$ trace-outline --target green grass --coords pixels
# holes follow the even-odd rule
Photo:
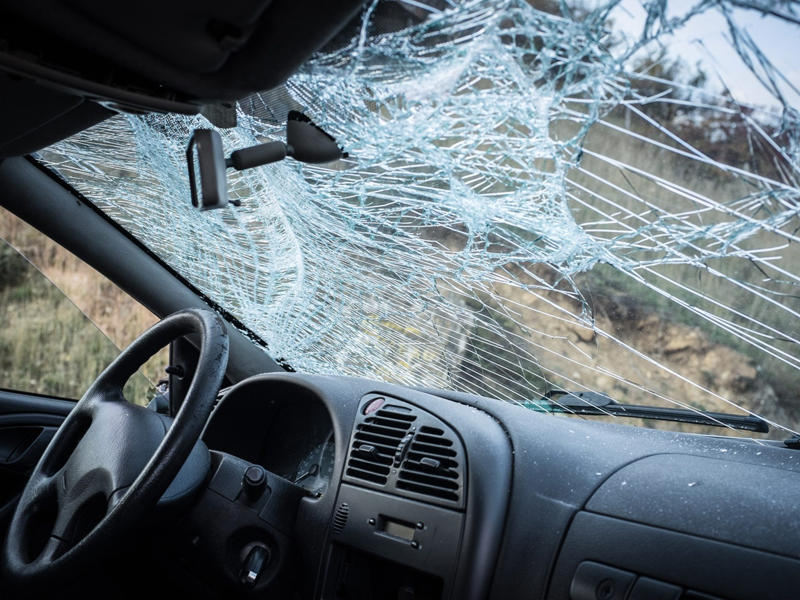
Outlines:
[[[79,399],[105,367],[118,355],[119,351],[69,299],[11,247],[0,240],[0,365],[0,387],[10,389],[74,399]],[[143,375],[137,373],[128,383],[124,393],[129,400],[142,404],[152,397],[153,387]]]
[[[784,293],[778,302],[795,311],[800,311],[800,298],[793,286],[777,281],[765,281],[765,271],[745,258],[724,257],[705,261],[709,267],[721,272],[725,277],[717,277],[692,264],[664,264],[653,268],[661,277],[639,270],[639,275],[670,294],[717,317],[724,317],[741,326],[752,325],[728,310],[679,288],[684,286],[697,290],[719,302],[784,332],[794,333],[798,330],[797,318],[754,294],[745,292],[726,278]],[[709,341],[727,346],[749,357],[776,392],[782,403],[793,408],[800,407],[800,371],[775,358],[635,280],[630,276],[604,263],[576,277],[576,281],[597,313],[607,303],[633,304],[641,313],[656,313],[661,319],[698,328]],[[721,203],[728,203],[758,191],[751,184],[709,165],[686,159],[596,124],[587,137],[585,146],[595,152],[658,175]],[[696,208],[693,204],[649,180],[630,171],[624,171],[585,154],[580,166],[599,177],[672,212]],[[793,273],[800,258],[800,248],[769,232],[761,230],[739,245],[747,249],[781,247],[772,254],[780,257],[772,263]],[[645,210],[642,204],[585,173],[574,169],[569,175],[569,179],[611,200],[618,206],[638,214]],[[599,216],[577,202],[570,201],[570,208],[579,223],[596,220]],[[630,125],[631,130],[670,145],[675,145],[664,136],[634,120]],[[703,226],[731,219],[726,215],[711,211],[702,215]],[[796,356],[799,351],[785,341],[771,340],[773,345]],[[583,193],[576,193],[586,202],[609,212],[614,210]],[[619,125],[623,123],[621,115],[611,115],[608,120]],[[635,219],[628,219],[631,226],[637,225]],[[790,225],[783,228],[791,231],[795,228]],[[678,284],[668,284],[664,277]]]

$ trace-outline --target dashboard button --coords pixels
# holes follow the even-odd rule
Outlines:
[[[378,397],[369,402],[363,409],[363,414],[368,415],[378,410],[385,402],[385,398],[382,397]]]
[[[572,581],[570,589],[570,600],[624,600],[635,578],[634,574],[607,566],[602,564],[589,561],[585,561],[578,566]]]
[[[628,600],[679,600],[683,591],[680,587],[645,577],[640,577],[635,583]]]

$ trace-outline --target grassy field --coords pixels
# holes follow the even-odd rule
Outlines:
[[[0,387],[76,399],[80,398],[101,371],[140,333],[156,321],[156,317],[117,287],[71,254],[0,207],[0,352]],[[124,392],[129,400],[144,404],[152,398],[155,382],[162,377],[168,358],[165,349],[149,361],[128,383]]]
[[[741,237],[731,236],[731,249],[720,251],[729,240],[702,233],[720,225],[742,225],[726,211],[727,207],[741,208],[743,198],[756,198],[765,188],[721,168],[668,151],[677,143],[652,127],[615,113],[606,117],[611,128],[598,123],[589,131],[580,163],[566,174],[567,205],[574,220],[597,241],[607,240],[615,257],[629,259],[630,273],[603,261],[572,277],[598,330],[580,325],[577,318],[559,320],[551,302],[575,316],[581,313],[580,305],[554,289],[538,297],[523,288],[536,282],[518,271],[534,271],[557,289],[558,271],[544,264],[521,264],[512,277],[518,284],[495,289],[495,298],[480,297],[466,304],[485,318],[470,331],[462,364],[468,364],[462,383],[489,395],[524,397],[552,386],[570,390],[579,384],[630,404],[665,404],[669,400],[704,410],[727,412],[753,411],[776,423],[796,430],[800,429],[800,375],[797,345],[787,339],[798,332],[796,312],[800,311],[800,296],[781,271],[796,272],[800,248],[766,227],[754,228]],[[550,134],[558,140],[575,135],[575,124],[555,122]],[[766,198],[750,216],[757,225],[774,209]],[[765,261],[735,255],[736,247],[768,257]],[[791,235],[800,228],[799,218],[781,227]],[[458,250],[464,245],[461,239],[448,240],[443,233],[440,240]],[[742,331],[762,343],[767,352],[735,333]],[[648,426],[693,430],[698,428],[650,422]],[[680,236],[693,227],[698,233],[687,242]],[[787,352],[787,361],[770,354],[771,350]],[[776,428],[770,435],[780,439],[787,433]],[[713,323],[715,319],[725,320],[730,331]],[[719,429],[703,428],[704,433],[725,433]],[[645,139],[617,130],[622,126]],[[631,225],[631,234],[624,236],[624,225]],[[614,246],[616,235],[624,241]]]
[[[797,319],[790,311],[800,311],[800,297],[776,270],[743,258],[727,257],[700,261],[696,264],[662,264],[649,272],[639,271],[644,279],[693,306],[699,306],[715,317],[724,317],[743,327],[753,325],[731,311],[738,311],[781,332],[797,332]],[[800,370],[771,356],[692,311],[682,308],[664,295],[647,288],[619,270],[601,264],[577,278],[577,283],[593,301],[596,312],[600,313],[617,303],[634,303],[640,312],[657,316],[661,320],[680,323],[698,329],[711,342],[729,347],[747,356],[757,365],[760,376],[774,388],[781,403],[796,409],[800,408]],[[597,154],[611,157],[627,165],[652,173],[720,203],[729,203],[759,192],[758,187],[744,179],[725,173],[713,166],[685,158],[607,127],[595,126],[586,138],[586,148]],[[696,209],[697,205],[647,178],[628,170],[624,170],[591,156],[584,155],[580,169],[568,174],[571,181],[607,198],[621,209],[636,214],[645,213],[650,209],[623,192],[628,192],[672,213]],[[773,233],[761,229],[739,245],[748,250],[776,247],[770,265],[793,272],[800,261],[800,248]],[[651,128],[634,121],[628,125],[632,131],[673,147],[675,143]],[[687,217],[708,227],[731,218],[721,212],[708,210],[699,216]],[[571,200],[570,207],[578,223],[598,219],[593,209]],[[794,345],[780,339],[779,335],[770,343],[796,357],[798,353]],[[731,280],[769,291],[763,297],[745,291]],[[577,192],[576,196],[593,207],[598,206],[598,200]],[[699,299],[689,289],[698,291],[720,303]],[[611,124],[622,125],[623,117],[613,115],[607,119]],[[790,233],[800,227],[800,219],[795,218],[796,224],[782,227]],[[725,276],[713,276],[705,266],[718,270]],[[604,204],[601,209],[611,212],[610,204]],[[687,248],[686,253],[691,256],[694,250]]]

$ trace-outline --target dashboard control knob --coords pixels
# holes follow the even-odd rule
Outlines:
[[[262,467],[255,465],[251,465],[245,470],[243,478],[243,486],[245,493],[250,500],[254,500],[260,497],[266,485],[266,472]]]

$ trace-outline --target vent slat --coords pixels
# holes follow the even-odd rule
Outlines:
[[[400,480],[396,483],[398,488],[417,493],[453,501],[459,501],[459,496],[455,492],[414,482],[402,480]]]
[[[385,484],[387,481],[387,477],[380,475],[367,471],[363,471],[359,469],[348,467],[346,474],[351,477],[363,479],[369,481],[380,484]]]
[[[388,455],[393,455],[396,449],[397,444],[391,444],[379,443],[374,441],[361,438],[357,432],[354,441],[354,448],[357,448],[364,444],[374,446],[378,452]]]
[[[452,449],[440,446],[418,442],[415,440],[411,445],[411,450],[425,454],[431,454],[439,456],[454,457],[458,454]]]
[[[404,432],[408,430],[410,426],[410,423],[406,421],[399,421],[391,419],[380,417],[367,417],[364,422],[384,427],[388,427],[398,429]]]
[[[380,435],[393,437],[399,440],[405,435],[405,430],[393,429],[371,424],[364,424],[359,426],[359,430],[365,432],[378,434]]]
[[[456,490],[460,487],[456,481],[433,475],[420,473],[415,471],[403,470],[400,474],[400,479],[405,479],[445,489]]]
[[[400,438],[395,438],[384,436],[378,434],[366,432],[360,429],[356,435],[356,438],[365,441],[369,441],[377,444],[381,444],[387,447],[396,447]]]
[[[420,433],[416,437],[415,439],[420,442],[426,443],[439,446],[444,446],[449,447],[453,445],[452,441],[448,439],[440,437],[437,437]]]
[[[421,426],[420,429],[420,433],[433,435],[436,436],[444,436],[445,432],[441,429],[433,427],[427,426]]]
[[[352,456],[349,463],[349,466],[363,470],[367,470],[384,475],[389,475],[390,467],[386,465],[357,458]]]
[[[444,468],[434,469],[419,462],[407,461],[403,468],[409,470],[427,474],[431,474],[454,479],[458,479],[458,473],[455,471],[448,468]]]
[[[404,421],[410,423],[417,419],[416,415],[411,414],[407,414],[395,412],[385,409],[381,409],[376,412],[378,416],[387,418],[399,421]]]
[[[376,452],[372,454],[367,454],[356,449],[351,454],[352,456],[352,460],[372,461],[378,464],[385,465],[390,465],[393,461],[393,456],[391,455]]]

